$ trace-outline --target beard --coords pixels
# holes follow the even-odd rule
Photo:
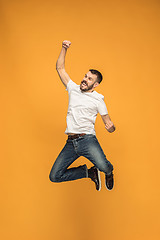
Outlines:
[[[85,83],[87,82],[83,80],[80,85],[80,88],[82,92],[86,92],[92,89],[94,85],[94,83],[91,85],[89,87],[87,83]],[[83,90],[82,85],[84,82],[86,85],[86,86]]]

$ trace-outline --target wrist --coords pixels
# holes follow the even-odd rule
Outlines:
[[[62,50],[65,51],[67,51],[67,48],[64,46],[62,46]]]

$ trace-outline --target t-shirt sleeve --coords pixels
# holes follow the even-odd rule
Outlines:
[[[67,90],[69,94],[71,90],[77,87],[77,84],[70,79],[68,83],[67,84],[66,90]]]
[[[98,107],[98,112],[101,114],[99,115],[104,115],[108,114],[108,111],[105,103],[103,99],[102,98],[99,102]]]

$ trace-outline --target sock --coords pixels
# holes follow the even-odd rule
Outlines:
[[[88,169],[88,177],[91,178],[93,177],[94,173],[92,168],[90,169]]]
[[[106,174],[108,178],[109,177],[112,175],[112,172]]]
[[[88,171],[88,178],[91,178],[91,172],[89,168]]]

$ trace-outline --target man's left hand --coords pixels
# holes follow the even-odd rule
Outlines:
[[[109,123],[105,125],[105,127],[109,133],[111,133],[115,131],[115,127],[113,123],[111,121],[109,125]]]
[[[105,127],[107,130],[107,131],[111,133],[115,131],[116,128],[115,127],[112,121],[111,120],[110,116],[108,115],[110,114],[105,114],[107,115],[101,115],[103,121],[105,125]]]

